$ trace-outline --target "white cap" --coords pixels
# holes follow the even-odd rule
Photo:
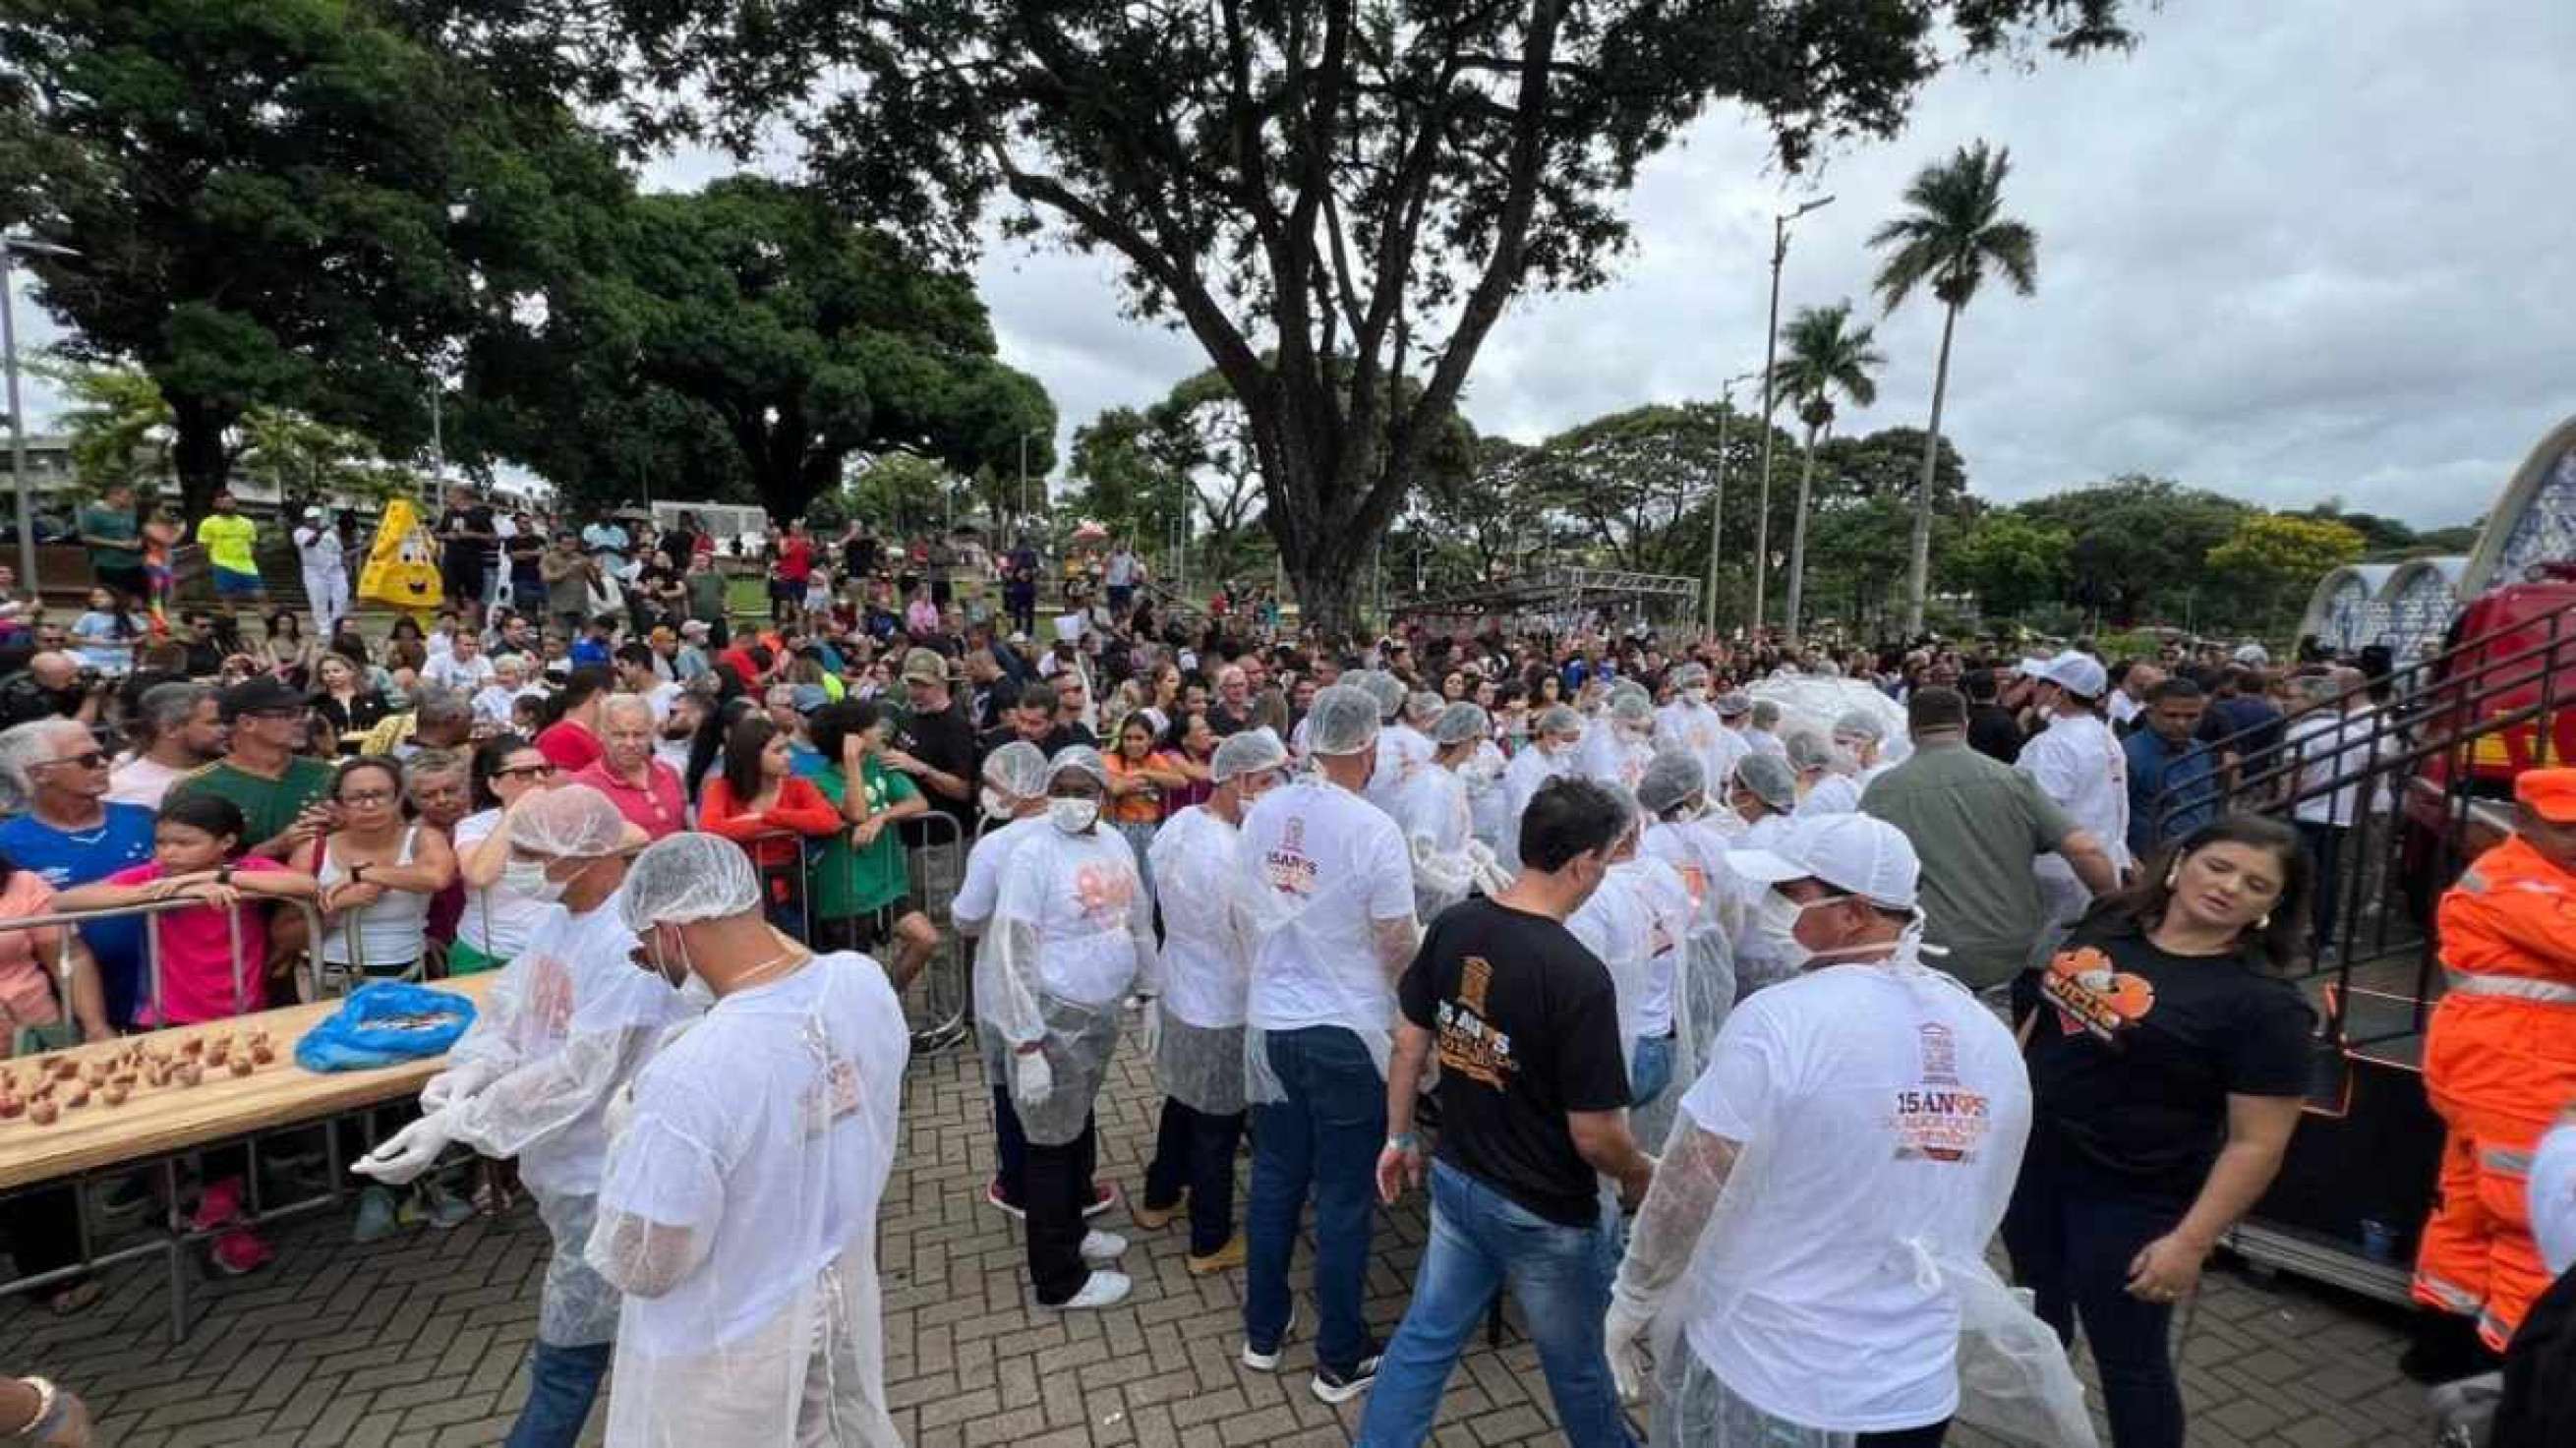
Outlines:
[[[2237,647],[2232,656],[2234,663],[2254,667],[2268,666],[2269,660],[2268,652],[2260,643],[2250,642]]]
[[[1907,837],[1894,826],[1868,815],[1841,813],[1793,822],[1771,848],[1728,852],[1727,865],[1749,879],[1772,885],[1808,877],[1890,909],[1909,910],[1916,907],[1920,867],[1918,856]]]
[[[2014,666],[2014,672],[2025,677],[2040,677],[2048,665],[2048,660],[2034,656],[2025,656]]]
[[[2107,689],[2107,674],[2100,662],[2089,655],[2077,650],[2069,650],[2052,657],[2036,671],[2038,677],[2053,683],[2082,698],[2089,700],[2099,699]]]

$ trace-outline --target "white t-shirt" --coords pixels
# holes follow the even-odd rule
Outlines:
[[[1010,877],[1002,882],[999,915],[1034,926],[1038,942],[1033,981],[1058,999],[1088,1006],[1113,1005],[1135,985],[1147,963],[1139,958],[1141,944],[1151,947],[1150,928],[1141,928],[1149,908],[1129,843],[1113,829],[1097,828],[1085,835],[1068,835],[1041,818],[1042,834],[1031,830],[1014,849]],[[993,938],[985,949],[999,952],[1004,942]]]
[[[452,651],[429,658],[422,672],[423,681],[431,686],[475,692],[490,684],[494,676],[494,667],[489,657],[479,653],[470,659],[459,659]]]
[[[1333,1025],[1382,1034],[1391,1030],[1396,1007],[1392,980],[1380,962],[1372,922],[1414,919],[1410,854],[1397,826],[1384,812],[1327,779],[1310,778],[1272,789],[1255,804],[1244,821],[1239,848],[1238,897],[1258,937],[1247,1020],[1265,1031]]]
[[[140,805],[158,811],[172,783],[194,770],[164,765],[148,757],[139,755],[116,763],[111,770],[111,787],[106,797],[109,802]]]
[[[2089,714],[2058,715],[2023,747],[2014,766],[2031,777],[2045,795],[2058,804],[2077,827],[2090,832],[2109,854],[2114,868],[2126,867],[2129,808],[2126,755],[2104,721]],[[2062,859],[2054,854],[2040,858],[2065,869]]]
[[[2365,784],[2360,778],[2372,763],[2374,722],[2370,713],[2348,716],[2322,710],[2301,715],[2286,728],[2286,745],[2297,764],[2296,792],[2303,796],[2293,806],[2294,817],[2301,823],[2352,826],[2360,811]],[[2337,780],[2349,777],[2348,782],[2329,789]],[[2385,807],[2374,798],[2372,809]]]
[[[997,908],[1003,875],[1015,851],[1035,830],[1051,828],[1042,815],[1017,820],[994,830],[975,843],[969,854],[965,875],[951,906],[952,919],[972,923],[989,922]]]
[[[513,690],[492,682],[487,684],[474,693],[472,702],[476,718],[505,729],[512,728],[517,700],[524,697],[544,698],[544,690],[525,684]]]
[[[515,956],[553,907],[552,903],[515,891],[504,881],[498,881],[482,890],[468,886],[457,928],[460,939],[487,955],[505,962]],[[483,844],[502,820],[503,810],[485,809],[459,820],[453,832],[453,848],[460,858]]]
[[[2106,704],[2109,721],[2116,726],[2125,726],[2137,718],[2143,711],[2144,706],[2124,689],[2115,689],[2110,692]]]
[[[293,529],[291,537],[298,550],[302,567],[308,573],[324,576],[342,569],[343,549],[336,529],[308,523]]]
[[[1252,945],[1234,901],[1239,830],[1200,805],[1178,811],[1158,829],[1147,851],[1164,929],[1161,951],[1164,1007],[1178,1020],[1207,1030],[1241,1026],[1245,1019]]]
[[[1913,1428],[1948,1417],[1957,1409],[1957,1303],[1944,1288],[1923,1286],[1911,1240],[1938,1258],[1981,1257],[2009,1199],[2031,1120],[2029,1081],[2009,1031],[1961,986],[1919,964],[1827,966],[1746,997],[1729,1017],[1681,1107],[1699,1128],[1745,1148],[1690,1270],[1695,1311],[1686,1328],[1691,1347],[1729,1389],[1766,1413],[1808,1427],[1855,1433]]]
[[[665,680],[642,692],[652,711],[653,717],[657,725],[667,720],[674,702],[683,690],[679,684]]]

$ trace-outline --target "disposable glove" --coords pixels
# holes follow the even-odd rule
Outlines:
[[[402,1129],[375,1150],[351,1165],[353,1173],[368,1176],[391,1185],[406,1184],[430,1168],[454,1138],[444,1111],[435,1111]]]
[[[506,1073],[497,1063],[480,1060],[469,1060],[434,1076],[424,1085],[419,1099],[423,1112],[434,1113],[483,1090]]]
[[[1025,1108],[1042,1103],[1052,1091],[1053,1082],[1051,1069],[1042,1051],[1033,1050],[1013,1054],[1014,1102]]]
[[[1162,1030],[1162,1015],[1158,996],[1145,996],[1141,998],[1139,1022],[1139,1043],[1148,1063],[1159,1060],[1159,1043]]]
[[[1643,1402],[1646,1376],[1644,1334],[1654,1315],[1651,1310],[1628,1295],[1615,1293],[1603,1325],[1605,1356],[1611,1368],[1618,1397],[1627,1404]]]

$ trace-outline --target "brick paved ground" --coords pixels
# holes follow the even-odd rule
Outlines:
[[[527,1389],[521,1361],[533,1332],[545,1235],[526,1210],[506,1220],[355,1248],[340,1215],[278,1231],[279,1262],[254,1278],[205,1285],[195,1330],[181,1349],[169,1347],[161,1272],[132,1266],[116,1272],[102,1306],[67,1322],[14,1306],[0,1309],[0,1370],[49,1373],[80,1388],[101,1413],[105,1442],[130,1448],[246,1443],[434,1447],[499,1442]],[[1268,1377],[1239,1367],[1239,1279],[1189,1277],[1181,1229],[1139,1238],[1127,1264],[1141,1280],[1131,1303],[1104,1313],[1062,1316],[1033,1309],[1023,1291],[1016,1226],[976,1200],[990,1162],[984,1096],[965,1057],[916,1064],[882,1226],[889,1394],[906,1442],[926,1448],[1346,1443],[1360,1407],[1328,1408],[1306,1392],[1311,1348],[1292,1345],[1284,1373]],[[2320,1289],[2214,1273],[2184,1352],[2193,1444],[2271,1448],[2413,1447],[2430,1441],[2419,1392],[2393,1372],[2400,1334],[2391,1313]],[[1499,1351],[1477,1349],[1451,1383],[1436,1442],[1454,1448],[1558,1442],[1533,1350],[1514,1332]],[[1124,1188],[1138,1182],[1150,1134],[1151,1088],[1131,1051],[1102,1109],[1104,1170]],[[1391,1332],[1425,1232],[1419,1201],[1381,1222],[1371,1280],[1373,1320]],[[1134,1232],[1116,1213],[1101,1225]]]

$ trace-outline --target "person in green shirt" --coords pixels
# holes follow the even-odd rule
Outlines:
[[[127,605],[139,604],[148,594],[142,541],[138,524],[135,492],[131,484],[117,483],[106,488],[98,502],[79,509],[76,528],[98,583],[126,596]]]
[[[826,762],[812,779],[819,790],[839,807],[850,826],[824,847],[811,869],[813,917],[829,928],[854,932],[862,949],[891,938],[892,955],[883,962],[899,994],[921,970],[938,946],[938,930],[910,896],[908,864],[895,822],[927,813],[930,804],[908,777],[882,762],[893,718],[874,700],[845,700],[816,709],[809,723],[810,740]]]
[[[257,603],[265,595],[255,555],[257,525],[239,512],[233,496],[228,490],[215,493],[212,512],[196,524],[195,539],[206,551],[219,599],[242,599]]]
[[[229,730],[228,751],[222,758],[180,778],[169,787],[168,799],[199,791],[229,800],[242,810],[250,852],[282,861],[306,841],[332,828],[335,816],[329,798],[334,769],[328,762],[300,753],[311,709],[302,695],[273,676],[261,675],[226,690],[220,698],[219,713]]]

